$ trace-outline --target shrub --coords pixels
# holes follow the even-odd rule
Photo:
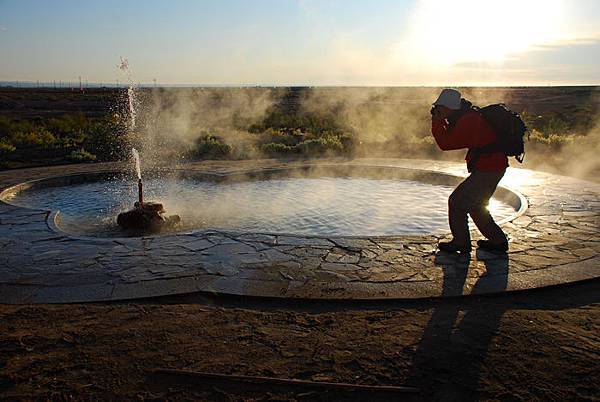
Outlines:
[[[92,162],[96,160],[96,156],[86,151],[82,148],[82,149],[72,151],[69,155],[68,157],[70,161],[77,162]]]
[[[308,133],[315,135],[319,135],[328,132],[341,133],[342,128],[339,124],[336,118],[332,115],[319,115],[311,113],[286,113],[274,107],[265,117],[262,122],[249,126],[248,131],[254,133],[262,133],[270,128],[283,131],[289,134]]]
[[[66,114],[57,118],[52,118],[47,121],[46,125],[49,130],[57,134],[75,137],[82,135],[85,132],[89,130],[93,120],[87,117],[82,113],[77,113],[75,114]]]
[[[14,146],[18,148],[39,147],[46,149],[53,148],[57,143],[57,138],[49,131],[43,128],[37,128],[33,130],[12,132],[8,137],[9,142]]]
[[[196,141],[195,147],[192,152],[193,156],[203,158],[224,158],[229,156],[232,151],[232,147],[216,137],[208,134],[199,137]]]
[[[8,163],[6,159],[7,159],[8,155],[15,151],[16,149],[12,144],[8,143],[3,140],[0,140],[0,168],[4,169],[8,167]]]
[[[264,144],[259,147],[260,151],[268,155],[274,156],[284,154],[289,154],[294,152],[294,148],[282,143],[275,143],[274,142],[270,143]]]
[[[93,123],[90,128],[86,139],[82,145],[97,155],[100,160],[114,160],[121,159],[126,154],[130,152],[130,148],[127,144],[127,138],[124,133],[126,132],[124,124],[115,116],[107,116]]]
[[[339,138],[331,136],[326,137],[322,137],[306,140],[296,145],[298,152],[302,154],[307,156],[315,154],[322,154],[330,152],[333,153],[338,153],[343,151],[343,146]]]
[[[564,134],[568,134],[570,130],[569,124],[565,121],[555,116],[551,116],[550,118],[546,120],[540,130],[547,136]]]
[[[305,134],[301,130],[297,129],[278,129],[270,127],[263,132],[261,136],[265,138],[265,142],[279,143],[284,144],[289,146],[293,146],[297,144],[305,139]]]
[[[530,133],[528,142],[535,144],[539,144],[557,149],[565,145],[573,143],[575,141],[580,140],[584,137],[581,136],[573,135],[545,134],[535,129]]]
[[[565,135],[573,132],[573,128],[566,119],[559,114],[555,113],[552,113],[544,115],[533,115],[526,112],[522,112],[521,117],[528,128],[531,132],[537,131],[539,136],[543,136],[547,137],[553,135]]]
[[[0,143],[0,156],[6,155],[15,151],[16,149],[16,147],[11,144],[6,142],[3,140],[1,140]]]

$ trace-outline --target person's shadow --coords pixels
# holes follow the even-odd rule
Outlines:
[[[499,323],[505,308],[500,302],[494,307],[472,308],[463,313],[465,309],[463,295],[505,291],[507,286],[509,261],[508,255],[493,256],[484,252],[478,255],[486,267],[486,274],[480,277],[470,290],[466,286],[469,268],[471,261],[470,256],[452,256],[442,253],[436,255],[435,265],[441,265],[444,272],[443,289],[442,294],[446,297],[434,305],[434,310],[417,347],[407,385],[419,387],[428,399],[447,400],[472,399],[476,397],[471,393],[477,389],[480,371],[491,341],[497,331]],[[483,321],[486,328],[481,328]]]

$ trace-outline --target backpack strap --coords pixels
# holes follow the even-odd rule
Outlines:
[[[493,153],[502,152],[502,150],[498,138],[495,141],[484,146],[475,148],[470,148],[469,150],[471,154],[471,159],[467,162],[467,166],[468,172],[472,172],[474,169],[482,154],[489,154]],[[474,107],[471,109],[481,114],[479,107]],[[498,137],[497,132],[496,137]]]

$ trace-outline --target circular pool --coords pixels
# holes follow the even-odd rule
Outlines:
[[[262,233],[281,233],[316,236],[363,236],[418,235],[437,233],[447,230],[447,198],[461,178],[437,173],[404,169],[363,169],[351,171],[334,167],[315,169],[280,169],[272,171],[248,172],[226,175],[193,175],[180,171],[166,175],[155,173],[144,180],[145,199],[163,202],[168,214],[179,214],[183,224],[172,230],[181,231],[215,229]],[[2,196],[4,201],[27,208],[60,211],[55,222],[61,230],[76,235],[103,237],[119,237],[137,234],[125,233],[116,225],[116,214],[131,208],[137,197],[137,183],[133,179],[114,174],[102,174],[55,178],[37,182],[30,182],[5,191]],[[522,206],[518,196],[500,187],[488,208],[498,221],[505,221],[514,217]]]

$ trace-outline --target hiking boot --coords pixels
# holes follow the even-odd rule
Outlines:
[[[478,247],[483,250],[491,252],[500,253],[505,253],[507,252],[509,247],[508,245],[508,241],[505,241],[501,243],[492,243],[491,241],[487,240],[478,240],[477,243]]]
[[[455,244],[455,243],[451,241],[449,242],[442,242],[438,244],[438,247],[440,251],[442,251],[450,253],[470,253],[471,251],[471,246],[469,245],[460,246]]]

